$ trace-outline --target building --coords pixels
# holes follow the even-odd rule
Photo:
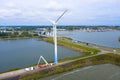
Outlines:
[[[35,31],[36,34],[38,34],[38,36],[47,37],[51,37],[52,35],[51,30],[50,30],[47,28],[37,28]]]
[[[0,32],[9,33],[14,33],[15,29],[14,31],[14,28],[2,27],[0,28]]]

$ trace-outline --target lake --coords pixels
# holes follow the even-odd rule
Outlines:
[[[76,30],[72,31],[59,31],[59,33],[58,34],[63,36],[72,38],[72,39],[80,41],[94,44],[98,45],[103,46],[114,48],[120,48],[120,41],[119,43],[118,39],[120,36],[120,31],[114,31],[100,32],[84,32],[79,30]]]
[[[40,55],[44,56],[47,61],[53,61],[54,59],[54,48],[53,44],[42,41],[38,41],[37,39],[21,39],[17,40],[1,40],[0,43],[0,72],[13,68],[20,68],[27,67],[34,64],[37,64],[38,60]],[[62,46],[58,46],[58,55],[59,59],[62,58],[77,56],[81,54],[80,52],[74,51],[69,49]]]

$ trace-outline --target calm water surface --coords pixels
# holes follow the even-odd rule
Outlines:
[[[22,39],[20,40],[10,40],[0,41],[0,72],[3,71],[13,68],[20,68],[32,65],[33,64],[37,64],[38,59],[40,55],[44,56],[46,60],[51,61],[55,60],[54,59],[54,48],[53,44],[48,43],[43,41],[39,41],[35,39]],[[80,55],[82,53],[74,51],[64,47],[60,46],[58,46],[58,57],[61,58],[76,56]]]
[[[120,31],[114,31],[100,32],[85,32],[77,30],[78,31],[59,31],[59,35],[60,35],[72,38],[72,39],[84,42],[86,42],[99,45],[102,46],[110,47],[115,48],[120,48],[120,43],[118,39],[120,36]]]

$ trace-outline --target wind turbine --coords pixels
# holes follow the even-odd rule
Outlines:
[[[53,34],[54,46],[54,63],[57,64],[58,62],[57,47],[57,28],[56,27],[57,23],[61,18],[67,11],[66,9],[55,21],[53,20],[47,19],[52,23],[53,27]]]

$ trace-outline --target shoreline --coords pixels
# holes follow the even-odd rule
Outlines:
[[[120,53],[120,48],[113,48],[105,46],[103,46],[95,44],[89,43],[90,44],[86,46],[88,46],[91,47],[102,50],[109,52],[115,53]],[[83,42],[79,41],[80,45],[82,45],[80,44],[86,45],[86,43],[87,42]],[[114,51],[115,49],[115,52]]]
[[[100,49],[101,52],[98,51],[96,54],[96,49],[93,49],[94,47],[96,47],[96,46],[92,46],[92,48],[88,48],[88,47],[91,47],[91,45],[86,45],[86,43],[84,44],[84,46],[87,46],[87,47],[83,47],[82,46],[80,47],[81,48],[83,49],[83,52],[86,52],[86,51],[84,51],[84,49],[87,49],[89,50],[88,53],[83,56],[79,57],[76,56],[76,58],[74,58],[72,57],[67,59],[67,58],[61,59],[61,62],[60,63],[62,63],[62,62],[64,63],[64,62],[69,62],[69,63],[66,63],[64,65],[60,65],[55,67],[53,66],[53,68],[52,69],[53,71],[51,71],[51,68],[48,68],[47,71],[46,71],[46,69],[45,70],[42,70],[43,72],[40,71],[40,73],[42,73],[42,76],[39,77],[34,77],[33,79],[31,75],[36,76],[37,75],[38,76],[38,73],[35,72],[35,74],[32,73],[31,71],[30,74],[23,74],[23,75],[21,75],[21,80],[24,80],[24,77],[26,79],[28,78],[29,80],[34,79],[35,78],[36,79],[41,77],[49,76],[54,74],[62,73],[63,72],[69,71],[79,67],[85,67],[85,66],[89,66],[90,65],[102,64],[102,63],[106,63],[107,60],[107,63],[115,64],[120,66],[119,62],[112,61],[112,57],[115,57],[115,60],[117,60],[118,59],[117,56],[119,57],[117,54],[110,54],[109,55],[105,53],[108,53],[108,52],[103,52],[103,51],[101,51],[102,50],[102,48],[101,49],[97,46],[98,49]],[[68,40],[68,43],[67,44],[71,44],[67,46],[62,44],[60,44],[58,43],[59,45],[65,46],[65,47],[69,47],[69,48],[71,47],[70,45],[77,46],[77,47],[81,45],[81,42],[78,43],[71,42],[72,40],[70,40],[66,38],[60,38],[63,39],[64,41],[67,41]],[[94,51],[94,54],[90,54],[91,53],[91,51]],[[73,50],[75,50],[76,47],[72,47]],[[61,42],[62,43],[62,41],[61,40],[57,42]],[[103,60],[101,60],[102,58],[105,58],[105,60],[103,59]],[[85,64],[82,63],[85,60]],[[81,63],[80,65],[78,64],[77,63],[79,62],[79,63]],[[100,59],[101,61],[97,60],[97,59]],[[50,70],[50,73],[48,74],[48,72]],[[71,65],[73,65],[72,67],[70,67]],[[46,40],[43,40],[43,41],[46,41]],[[93,57],[90,57],[90,56],[93,56]],[[66,66],[69,66],[69,67],[66,67]],[[47,41],[48,43],[49,41]],[[95,55],[97,55],[96,57]],[[31,76],[31,78],[29,78]],[[52,43],[52,42],[49,42]],[[95,61],[94,58],[95,58]],[[99,54],[98,53],[99,52]],[[101,53],[103,53],[101,54]],[[104,56],[106,56],[104,57]],[[84,58],[85,57],[85,59]],[[93,60],[92,59],[93,58]],[[96,58],[98,58],[96,59]],[[111,59],[109,60],[109,59]],[[62,60],[64,60],[62,61]],[[81,61],[82,60],[82,62]],[[71,62],[71,61],[73,61]],[[91,62],[92,61],[92,63]],[[88,64],[86,65],[86,64]],[[8,72],[8,73],[10,73]],[[51,39],[50,40],[51,40]],[[70,42],[69,41],[70,41]],[[63,42],[64,43],[64,42]],[[66,42],[65,42],[66,43]],[[70,47],[69,46],[70,46]],[[78,50],[79,51],[79,50]],[[89,51],[90,51],[90,52]],[[103,56],[103,57],[102,57]],[[88,57],[88,58],[87,57]],[[90,57],[90,58],[89,58]],[[100,57],[101,57],[101,58]],[[116,58],[117,58],[117,59]],[[114,60],[114,59],[113,59]],[[79,60],[80,60],[80,61]],[[70,61],[70,62],[69,61]],[[51,66],[52,67],[52,66]],[[68,69],[67,69],[68,68]],[[34,72],[34,71],[33,72]],[[45,72],[44,72],[45,71]],[[47,73],[46,72],[47,72]],[[36,74],[36,75],[35,75]]]
[[[79,57],[80,56],[75,56],[73,57],[64,58],[60,59],[60,61],[69,60],[70,59]],[[13,71],[17,69],[21,69],[19,68],[13,68],[0,72],[1,73]],[[86,56],[89,55],[89,52],[84,52],[84,55],[82,54],[81,53],[80,58],[82,56]],[[17,38],[14,40],[25,39],[30,39],[32,38],[28,38],[24,37],[26,38]],[[40,38],[36,39],[38,38],[34,38],[37,40],[41,40],[46,42],[47,41],[43,40]],[[79,50],[72,49],[72,50],[80,52]],[[10,39],[8,40],[12,40],[14,39]],[[62,46],[64,45],[59,45]],[[25,66],[28,67],[30,66]],[[65,45],[64,47],[66,47]],[[71,49],[70,47],[69,49]],[[31,65],[33,65],[32,63]],[[68,47],[67,46],[67,48],[68,48]]]
[[[92,47],[92,48],[100,49],[100,50],[102,49],[103,50],[103,48],[105,48],[105,50],[107,50],[107,49],[111,50],[111,51],[105,51],[104,53],[114,53],[112,52],[111,48],[105,47],[104,46],[95,45],[95,44],[89,44],[89,45],[86,45],[86,43],[85,42],[82,42],[80,41],[78,43],[75,43],[75,44],[83,45],[83,46]],[[68,59],[69,60],[71,58],[71,59],[77,57],[76,55],[75,57],[70,57],[70,58],[63,58],[63,59],[60,59],[62,61],[62,60],[67,60]],[[6,71],[0,72],[1,73],[7,72],[12,70],[13,72],[14,68],[12,68],[4,71]],[[16,38],[15,40],[19,40],[19,39],[31,39],[31,38],[25,37],[25,38]],[[85,56],[90,54],[89,53],[92,53],[88,51],[87,54],[85,50]],[[50,42],[42,39],[38,38],[38,40],[42,40],[47,42]],[[63,45],[59,44],[60,46],[63,46],[68,48],[71,49],[71,48],[68,47]],[[65,39],[73,40],[71,38],[67,38],[65,37]],[[76,50],[74,48],[72,50],[79,51],[80,53],[82,51]],[[14,40],[14,39],[9,39],[9,40]],[[118,47],[118,50],[120,51]],[[84,53],[84,50],[83,53]],[[36,38],[37,39],[37,38]],[[51,43],[51,42],[50,43]],[[73,42],[72,43],[73,43]],[[100,48],[101,48],[101,49]],[[82,55],[81,55],[82,56]],[[16,68],[15,69],[16,69]]]
[[[14,38],[0,38],[0,41],[5,40],[13,40],[26,39],[30,39],[35,38],[41,40],[40,37],[18,37]],[[118,46],[117,48],[115,47],[116,48],[112,47],[105,46],[94,44],[96,43],[88,43],[91,45],[101,47],[113,49],[120,49]],[[87,45],[85,44],[89,42],[77,41],[80,43],[84,45]],[[64,37],[72,40],[74,39],[67,37],[66,37]],[[61,35],[60,37],[62,37]]]
[[[58,37],[57,40],[57,44],[71,49],[76,51],[83,52],[83,53],[85,52],[92,53],[90,52],[96,53],[100,52],[98,49],[92,48],[88,46],[84,46],[72,41],[72,39],[64,37]],[[53,38],[51,37],[47,38],[43,38],[42,40],[50,43],[53,43]]]
[[[108,53],[116,53],[120,54],[120,48],[112,48],[104,46],[96,45],[98,44],[94,44],[88,43],[87,45],[87,42],[78,41],[76,42],[71,41],[74,39],[67,37],[62,37],[68,39],[70,42],[81,45],[82,46],[89,47],[100,50],[105,53],[105,52]],[[45,40],[46,41],[52,43],[52,42],[48,40],[49,41]],[[65,39],[64,38],[64,40],[65,40]],[[65,45],[65,47],[66,47],[66,46]],[[70,49],[71,49],[71,48],[70,47]],[[73,50],[74,50],[74,49],[73,48]]]
[[[30,39],[32,37],[18,37],[14,38],[0,38],[0,41],[9,40],[14,40],[25,39]]]

